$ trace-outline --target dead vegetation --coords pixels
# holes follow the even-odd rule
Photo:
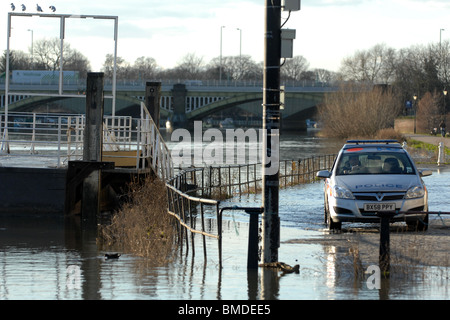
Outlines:
[[[164,182],[158,179],[151,178],[147,178],[144,183],[132,183],[130,187],[129,195],[129,201],[123,204],[122,208],[112,216],[111,223],[102,227],[99,232],[99,241],[104,249],[113,249],[132,254],[148,258],[155,264],[160,265],[170,261],[176,249],[175,241],[176,235],[176,230],[171,216],[167,214],[167,194]]]
[[[383,87],[369,87],[354,84],[342,86],[339,91],[327,94],[325,97],[325,103],[319,107],[319,113],[323,126],[323,134],[328,137],[343,138],[362,138],[375,137],[382,130],[394,127],[395,118],[401,111],[397,96],[391,89]],[[395,133],[390,131],[384,131],[379,134],[384,135]]]

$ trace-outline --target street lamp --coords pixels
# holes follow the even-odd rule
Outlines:
[[[415,95],[413,96],[414,102],[414,134],[416,134],[416,114],[417,104],[416,106],[417,95]]]
[[[238,28],[237,29],[240,33],[240,52],[239,50],[240,54],[240,60],[242,56],[242,29]]]
[[[219,65],[220,63],[219,70],[219,79],[221,83],[222,77],[222,44],[223,36],[222,38],[223,29],[226,26],[221,26],[220,31],[220,60]]]
[[[33,61],[34,57],[33,46],[34,41],[33,40],[34,35],[34,31],[31,29],[26,30],[31,32],[31,68],[34,69],[33,66]]]
[[[444,98],[443,104],[444,108],[444,123],[446,119],[446,96],[448,92],[446,89],[443,90]]]

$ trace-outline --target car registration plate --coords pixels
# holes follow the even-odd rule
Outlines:
[[[395,203],[368,203],[364,204],[364,210],[367,211],[376,211],[374,212],[383,211],[395,211],[396,208]]]

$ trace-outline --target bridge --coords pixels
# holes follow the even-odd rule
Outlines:
[[[220,114],[224,110],[237,106],[246,114],[251,116],[246,119],[248,124],[252,119],[259,126],[262,116],[262,82],[241,82],[193,81],[187,80],[162,82],[161,90],[160,111],[161,123],[165,123],[165,119],[170,119],[175,125],[183,127],[196,120],[200,120]],[[55,104],[63,111],[78,114],[84,113],[85,103],[78,98],[84,98],[85,83],[79,81],[75,83],[64,83],[64,96],[58,96],[58,83],[10,83],[9,93],[8,110],[15,112],[28,112],[35,111],[44,112],[53,111]],[[299,128],[299,123],[304,123],[304,120],[313,116],[317,106],[323,99],[326,92],[337,91],[336,87],[320,83],[303,82],[299,83],[285,83],[285,101],[284,110],[282,110],[282,129]],[[105,99],[105,114],[117,113],[119,115],[127,115],[136,116],[140,109],[140,102],[144,100],[145,92],[145,82],[122,81],[117,83],[115,99]],[[6,101],[5,90],[0,90],[0,112],[5,107]],[[105,94],[112,91],[112,85],[105,82]],[[39,93],[48,93],[54,92],[54,96],[39,95]]]

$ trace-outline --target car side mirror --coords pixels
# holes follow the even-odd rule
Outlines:
[[[422,177],[428,176],[432,175],[432,171],[430,170],[419,170],[419,175]]]
[[[318,171],[316,175],[319,178],[330,178],[331,174],[331,172],[327,170],[320,170],[322,171]]]

